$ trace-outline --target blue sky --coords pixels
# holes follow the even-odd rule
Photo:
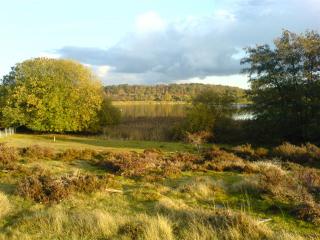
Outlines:
[[[269,43],[285,29],[297,32],[302,32],[308,29],[320,30],[320,13],[319,0],[192,0],[185,1],[153,0],[122,0],[114,1],[92,0],[88,1],[80,0],[12,0],[1,1],[0,28],[1,33],[0,42],[0,75],[8,73],[10,66],[29,58],[41,56],[71,58],[79,61],[91,67],[99,76],[105,84],[127,83],[132,84],[147,84],[181,82],[197,82],[214,83],[247,87],[246,77],[239,74],[240,70],[239,59],[243,54],[242,48],[257,43]]]

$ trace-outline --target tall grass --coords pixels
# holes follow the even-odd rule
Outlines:
[[[0,192],[0,220],[1,222],[1,218],[2,218],[8,214],[11,209],[11,205],[7,197],[4,193]]]
[[[156,141],[172,141],[174,136],[173,130],[174,126],[180,122],[181,118],[177,117],[151,117],[153,118],[145,117],[138,117],[136,118],[130,118],[123,120],[123,122],[118,125],[114,126],[106,127],[103,132],[104,136],[107,138],[114,139],[133,140]]]

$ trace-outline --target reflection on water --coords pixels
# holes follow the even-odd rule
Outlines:
[[[187,104],[182,104],[160,103],[131,103],[129,104],[115,104],[121,111],[122,115],[124,119],[129,118],[147,117],[151,118],[162,117],[184,117]]]
[[[109,126],[105,128],[104,134],[106,138],[131,140],[166,141],[172,141],[176,137],[173,129],[180,124],[183,118],[186,114],[186,110],[189,104],[183,103],[174,103],[134,102],[114,102],[114,105],[120,109],[122,114],[122,120],[120,124],[115,126]],[[242,120],[250,118],[250,114],[241,112],[241,106],[235,106],[235,112],[233,118],[236,120]]]
[[[186,113],[186,108],[191,105],[185,104],[159,103],[146,103],[136,102],[138,103],[133,102],[133,103],[120,104],[114,103],[121,111],[123,119],[132,119],[142,117],[150,118],[165,117],[171,118],[184,117]],[[235,108],[235,112],[233,118],[236,120],[241,120],[252,119],[252,114],[245,112],[241,112],[241,108],[245,107],[245,105],[236,105]]]

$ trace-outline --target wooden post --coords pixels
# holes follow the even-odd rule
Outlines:
[[[56,142],[56,139],[54,134],[53,141]]]

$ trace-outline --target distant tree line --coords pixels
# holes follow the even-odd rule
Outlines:
[[[206,90],[211,90],[217,94],[221,94],[227,90],[235,92],[240,102],[245,102],[245,91],[240,88],[227,86],[207,84],[192,83],[190,84],[180,84],[158,85],[126,85],[128,84],[107,86],[104,88],[106,95],[114,101],[190,101],[196,96],[200,93]]]

